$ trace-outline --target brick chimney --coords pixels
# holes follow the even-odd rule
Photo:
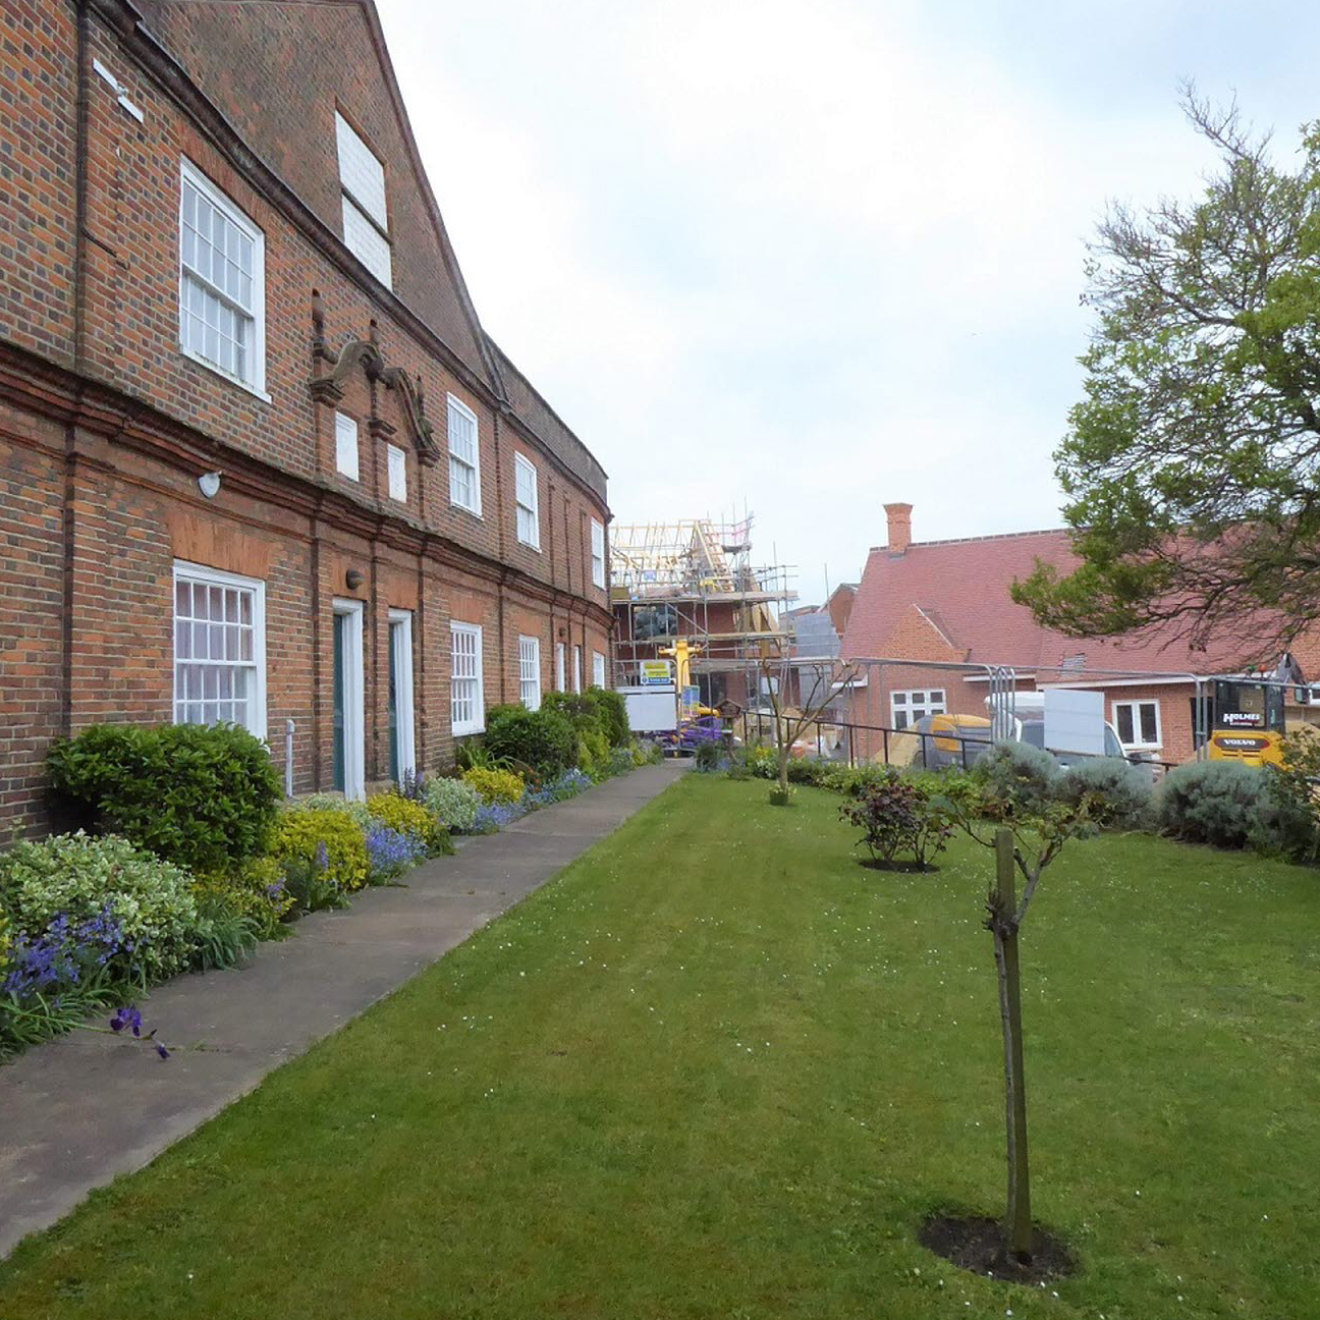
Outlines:
[[[911,515],[913,507],[910,503],[892,503],[883,505],[888,521],[888,550],[890,555],[895,557],[903,555],[911,542]]]

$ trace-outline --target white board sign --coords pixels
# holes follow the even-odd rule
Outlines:
[[[1044,693],[1044,745],[1047,750],[1099,756],[1105,755],[1104,693],[1066,689],[1046,689]]]
[[[622,687],[615,689],[624,697],[630,728],[634,733],[652,733],[676,730],[678,722],[677,696],[675,686],[671,683],[667,688],[653,687]]]

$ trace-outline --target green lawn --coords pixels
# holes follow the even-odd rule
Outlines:
[[[960,842],[936,876],[885,876],[858,866],[834,797],[804,788],[790,811],[766,806],[767,785],[688,777],[536,896],[135,1176],[122,1180],[0,1266],[0,1318],[467,1317],[733,1318],[1078,1317],[1135,1320],[1240,1316],[1312,1320],[1320,1302],[1320,878],[1295,868],[1131,836],[1074,844],[1047,876],[1024,933],[1024,988],[1037,1216],[1075,1245],[1082,1273],[1039,1291],[963,1274],[916,1244],[915,1228],[932,1208],[997,1211],[1002,1197],[1002,1076],[990,940],[979,924],[991,857]]]

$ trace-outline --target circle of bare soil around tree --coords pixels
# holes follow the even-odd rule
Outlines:
[[[1019,1262],[1007,1258],[1003,1252],[1003,1221],[984,1216],[959,1216],[936,1214],[927,1219],[918,1233],[918,1239],[923,1246],[960,1267],[1004,1281],[1027,1284],[1036,1284],[1076,1273],[1077,1262],[1065,1245],[1054,1236],[1038,1228],[1033,1229],[1031,1261]]]
[[[859,858],[859,864],[869,869],[895,874],[932,874],[939,871],[939,867],[932,863],[919,863],[912,861],[888,860],[872,858]]]

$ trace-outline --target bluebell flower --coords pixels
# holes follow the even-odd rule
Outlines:
[[[366,834],[366,843],[370,872],[375,879],[386,879],[398,874],[425,858],[427,854],[426,842],[414,834],[397,831],[377,821],[369,827]]]

